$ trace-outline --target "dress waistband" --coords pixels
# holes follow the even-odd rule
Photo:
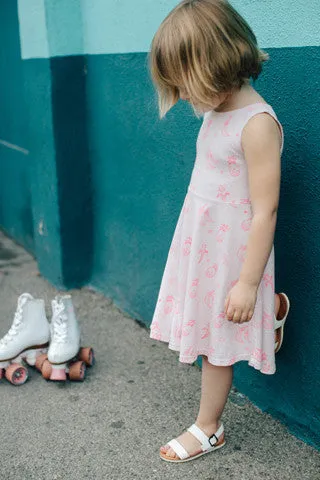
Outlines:
[[[189,186],[188,189],[188,193],[190,193],[206,201],[207,202],[216,203],[220,203],[224,205],[238,206],[243,205],[247,205],[251,206],[251,202],[249,198],[237,199],[231,199],[226,196],[226,192],[220,191],[216,197],[208,197],[202,194],[197,192],[197,191],[193,186]]]

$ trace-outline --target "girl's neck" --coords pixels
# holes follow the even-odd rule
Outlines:
[[[226,112],[243,108],[251,104],[260,102],[265,103],[264,99],[259,95],[249,83],[245,83],[240,89],[235,91],[230,94],[226,95],[225,99],[223,101],[218,107],[214,109],[217,112]]]

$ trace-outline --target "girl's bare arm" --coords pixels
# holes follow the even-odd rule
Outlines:
[[[246,126],[242,135],[242,145],[248,166],[249,184],[253,215],[247,248],[246,257],[241,272],[238,284],[231,290],[226,301],[226,310],[228,319],[237,322],[249,321],[252,317],[256,299],[257,290],[260,283],[273,245],[279,198],[281,169],[280,164],[281,136],[280,130],[274,119],[269,114],[259,114],[251,119]]]

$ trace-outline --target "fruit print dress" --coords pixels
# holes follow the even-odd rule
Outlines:
[[[272,116],[282,129],[272,108],[265,103],[258,103],[230,112],[210,112],[205,114],[197,142],[197,155],[189,187],[173,238],[166,265],[151,327],[151,338],[169,343],[169,349],[179,351],[179,360],[184,363],[193,363],[199,355],[205,355],[212,365],[226,366],[242,360],[265,374],[273,374],[275,370],[274,336],[274,248],[270,255],[258,291],[257,300],[252,321],[241,324],[235,324],[227,320],[224,310],[226,296],[238,280],[246,254],[252,216],[248,179],[248,169],[241,146],[242,130],[250,119],[257,114],[266,113]]]

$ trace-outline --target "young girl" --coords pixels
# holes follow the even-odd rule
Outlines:
[[[151,338],[169,343],[169,348],[180,352],[180,362],[192,363],[202,355],[202,393],[199,411],[195,424],[186,432],[160,449],[161,458],[175,463],[191,460],[225,445],[224,431],[221,418],[232,383],[233,363],[244,360],[264,374],[273,374],[275,370],[275,349],[279,349],[282,343],[283,327],[289,308],[289,301],[284,294],[274,295],[274,257],[273,244],[280,188],[280,159],[283,143],[282,128],[273,110],[250,85],[250,78],[257,79],[268,56],[258,48],[255,36],[245,21],[226,0],[183,0],[164,20],[153,41],[151,55],[152,76],[158,91],[161,118],[180,99],[189,101],[196,112],[204,114],[204,120],[197,141],[197,154],[191,181],[169,253],[151,329]],[[278,320],[275,345],[275,312]]]

